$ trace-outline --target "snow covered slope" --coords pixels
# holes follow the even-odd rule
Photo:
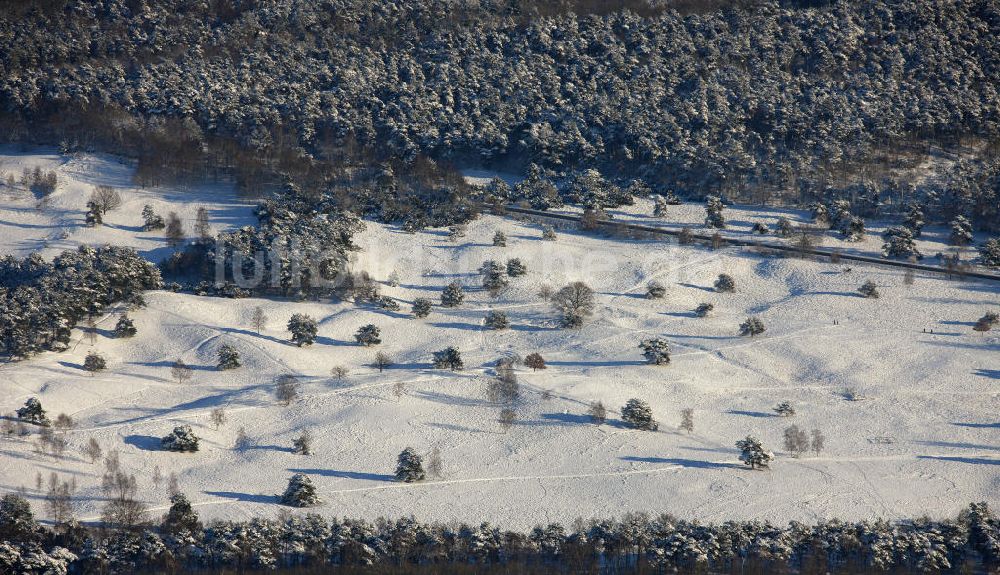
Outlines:
[[[158,515],[168,505],[164,483],[153,483],[154,470],[174,472],[203,517],[272,516],[282,509],[275,498],[296,471],[310,475],[325,503],[312,511],[341,516],[413,515],[422,520],[490,521],[509,527],[643,511],[716,521],[751,518],[775,521],[955,514],[972,500],[1000,504],[1000,362],[1000,332],[974,333],[972,323],[1000,301],[997,285],[920,276],[906,287],[899,271],[760,257],[734,249],[712,251],[649,241],[608,240],[563,230],[555,242],[542,241],[538,226],[485,216],[470,225],[466,237],[451,243],[440,229],[412,234],[371,222],[357,240],[363,249],[354,265],[383,281],[396,271],[399,287],[382,283],[381,292],[401,301],[399,313],[351,303],[208,298],[162,292],[148,294],[148,308],[132,313],[139,335],[126,341],[110,337],[116,315],[101,319],[95,344],[77,329],[71,351],[0,366],[0,412],[11,412],[35,395],[52,415],[70,413],[79,426],[68,434],[70,448],[62,459],[36,453],[30,439],[0,439],[0,492],[23,486],[42,512],[35,474],[73,476],[79,487],[79,517],[94,518],[101,512],[100,467],[78,453],[91,437],[119,453],[124,468],[138,475],[142,497]],[[110,159],[18,155],[17,162],[52,162],[71,182],[58,191],[60,212],[28,214],[33,207],[5,199],[0,211],[1,252],[24,254],[67,225],[71,234],[45,248],[46,256],[74,243],[104,241],[138,246],[149,257],[167,252],[161,236],[134,229],[143,202],[188,213],[214,195],[167,189],[138,192],[103,228],[82,228],[82,207],[92,181],[127,177],[127,169]],[[549,364],[543,372],[517,367],[521,390],[515,423],[505,432],[497,421],[501,406],[485,400],[483,390],[498,356],[540,352]],[[586,281],[597,293],[597,312],[580,331],[560,329],[549,306],[536,295],[542,283],[557,288],[574,280]],[[437,446],[445,462],[443,478],[409,485],[392,480],[397,454],[408,445],[425,454]],[[482,291],[476,270],[485,259],[522,258],[529,271],[497,299]],[[740,466],[733,443],[752,432],[778,455],[770,471],[750,471]],[[823,431],[827,444],[820,454],[793,458],[782,450],[783,430],[790,425]],[[438,301],[442,287],[456,279],[466,285],[466,301],[459,308],[435,308],[427,319],[412,319],[408,305],[419,296]],[[636,432],[622,425],[617,410],[633,396],[651,403],[660,431]],[[198,454],[161,452],[158,440],[178,424],[189,424],[203,440]],[[211,205],[217,230],[249,220],[249,206],[221,192]],[[300,311],[320,322],[317,344],[302,349],[289,344],[286,321]],[[645,364],[637,344],[655,334],[672,343],[672,363],[661,368]],[[286,407],[274,399],[275,377],[294,373],[302,383],[299,398]],[[431,353],[449,346],[460,349],[467,369],[451,372],[431,368]],[[217,348],[225,342],[239,349],[245,366],[229,372],[215,369]],[[381,328],[383,344],[368,349],[354,344],[354,331],[370,322]],[[482,319],[490,309],[507,311],[513,327],[502,331],[483,330]],[[109,369],[91,378],[80,366],[92,348],[108,358]],[[737,326],[749,315],[760,315],[768,330],[755,338],[737,336]],[[313,431],[316,454],[291,454],[291,440],[305,428]],[[596,427],[584,413],[598,399],[609,408],[609,423]],[[711,283],[723,271],[737,279],[736,293],[715,294]],[[180,385],[169,368],[177,358],[194,367],[193,379]],[[655,279],[668,287],[663,300],[644,299],[646,282]],[[878,283],[881,299],[859,298],[855,289],[868,279]],[[682,408],[695,409],[695,431],[677,431]],[[370,366],[376,350],[388,353],[395,363],[382,373]],[[208,417],[213,408],[224,407],[229,420],[217,430]],[[788,400],[798,413],[790,418],[776,417],[771,408]],[[257,305],[269,318],[259,335],[250,320]],[[712,317],[698,318],[691,311],[702,301],[716,305]],[[233,449],[240,426],[254,442],[250,449]],[[507,248],[491,245],[495,230],[507,233]],[[334,365],[351,369],[341,381],[329,375]],[[848,387],[866,399],[846,401]]]

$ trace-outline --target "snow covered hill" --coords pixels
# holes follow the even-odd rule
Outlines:
[[[1000,370],[1000,332],[975,333],[971,325],[1000,301],[997,285],[921,276],[905,286],[901,271],[758,256],[734,249],[714,251],[647,240],[608,240],[564,229],[553,243],[534,225],[488,216],[475,221],[456,243],[439,229],[411,234],[369,221],[353,268],[370,272],[403,308],[398,312],[347,302],[209,298],[166,292],[148,293],[148,307],[131,314],[139,333],[132,339],[112,338],[116,312],[99,319],[93,344],[86,330],[75,330],[71,350],[0,366],[0,412],[7,414],[37,396],[52,417],[65,412],[77,422],[62,458],[35,452],[32,437],[0,439],[0,492],[24,487],[37,504],[36,475],[75,478],[81,518],[100,516],[102,466],[79,453],[91,438],[120,454],[122,467],[138,476],[141,496],[157,515],[168,505],[164,478],[173,472],[204,518],[272,516],[284,509],[276,500],[293,472],[310,475],[324,503],[312,511],[341,516],[414,516],[424,520],[490,521],[509,528],[642,511],[715,521],[752,518],[772,521],[954,515],[972,500],[1000,504]],[[0,254],[40,251],[47,257],[80,243],[130,244],[155,261],[170,252],[161,233],[138,231],[139,211],[147,202],[163,213],[174,209],[189,223],[199,205],[207,206],[216,231],[252,222],[251,206],[223,186],[132,190],[127,166],[101,156],[17,155],[8,149],[0,168],[17,174],[24,165],[57,169],[62,183],[44,211],[10,191],[0,206]],[[509,430],[498,423],[501,407],[483,393],[498,357],[539,352],[549,365],[546,370],[516,369],[521,391]],[[597,311],[581,330],[564,330],[538,290],[583,280],[597,291]],[[443,459],[443,477],[406,485],[393,480],[396,457],[407,445],[424,454],[437,447]],[[126,201],[100,228],[83,227],[83,205],[95,182],[121,188]],[[480,288],[482,261],[521,258],[529,270],[496,299]],[[752,433],[777,455],[770,471],[749,471],[739,463],[734,443]],[[435,307],[428,318],[414,319],[408,309],[418,296],[438,302],[441,289],[455,280],[466,286],[466,300],[458,308]],[[796,458],[782,450],[783,432],[791,425],[824,433],[825,449]],[[647,400],[661,428],[655,433],[625,427],[617,411],[630,397]],[[158,440],[179,424],[191,425],[203,441],[199,453],[162,452]],[[290,344],[286,324],[293,313],[307,313],[319,322],[317,342],[303,349]],[[666,366],[646,365],[638,342],[655,335],[670,341],[672,362]],[[466,369],[452,372],[431,367],[432,353],[450,346],[460,349]],[[286,406],[275,400],[275,379],[288,373],[299,378],[299,397]],[[243,367],[219,372],[216,354],[223,343],[240,351]],[[359,347],[353,335],[365,323],[381,328],[382,345]],[[489,310],[505,310],[513,325],[502,331],[485,330],[482,321]],[[306,428],[314,434],[314,456],[292,454],[292,440]],[[738,336],[738,325],[752,314],[760,317],[768,329],[754,338]],[[80,368],[91,349],[106,356],[109,369],[92,376]],[[585,413],[594,400],[609,407],[608,423],[594,426]],[[736,293],[716,293],[711,286],[720,272],[736,278]],[[191,380],[178,384],[170,368],[178,358],[194,368]],[[666,285],[666,298],[651,301],[643,296],[651,279]],[[860,298],[856,289],[868,279],[878,284],[880,299]],[[694,432],[677,430],[683,408],[694,409]],[[390,355],[394,363],[382,372],[371,365],[377,350]],[[701,319],[691,311],[702,302],[714,304],[713,315]],[[797,414],[779,418],[771,408],[786,400]],[[268,318],[259,334],[250,319],[258,306]],[[228,420],[217,428],[209,418],[214,408],[224,408]],[[252,441],[246,449],[233,448],[241,426]],[[496,230],[506,232],[507,247],[491,244]],[[337,365],[350,369],[343,379],[330,375]]]

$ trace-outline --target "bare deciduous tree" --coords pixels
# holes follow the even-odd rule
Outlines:
[[[278,377],[276,383],[275,395],[279,402],[286,406],[298,397],[298,380],[294,375],[286,374]]]
[[[516,411],[510,408],[503,408],[500,412],[498,419],[502,430],[506,433],[508,431],[516,419]]]
[[[122,203],[122,199],[120,195],[113,187],[106,185],[100,185],[95,187],[91,195],[90,200],[103,216],[111,211],[120,207]]]
[[[177,359],[171,367],[171,374],[178,384],[182,384],[185,383],[191,379],[194,371],[184,362],[180,359]]]
[[[427,474],[437,479],[442,479],[444,475],[442,456],[439,447],[434,447],[427,458]]]
[[[377,368],[380,373],[386,368],[392,365],[393,363],[391,356],[385,352],[379,351],[374,355],[373,366]]]
[[[601,401],[595,401],[590,404],[587,413],[595,425],[601,425],[606,421],[607,411],[605,407]]]
[[[251,324],[259,335],[268,320],[263,309],[260,305],[254,308],[251,318]]]
[[[210,416],[210,420],[214,426],[215,429],[218,430],[220,426],[224,425],[227,421],[227,417],[225,412],[223,408],[220,407],[212,409]]]
[[[82,449],[82,454],[89,459],[92,464],[96,463],[102,456],[103,451],[98,441],[94,438],[90,438],[87,444]]]
[[[681,409],[681,420],[680,429],[688,433],[693,432],[694,428],[694,413],[693,409],[689,408]]]

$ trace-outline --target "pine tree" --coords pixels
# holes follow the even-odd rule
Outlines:
[[[506,276],[506,269],[495,261],[491,260],[487,260],[481,265],[479,270],[483,277],[482,284],[484,289],[488,291],[492,297],[496,297],[509,283]]]
[[[740,451],[740,460],[742,461],[752,469],[767,468],[773,459],[773,454],[765,449],[761,443],[757,438],[748,435],[745,439],[736,442],[736,446]]]
[[[281,403],[286,406],[288,405],[298,397],[298,379],[293,375],[289,374],[285,374],[280,376],[276,379],[275,392],[276,399]]]
[[[658,430],[658,424],[653,418],[651,408],[648,403],[636,398],[628,400],[626,404],[621,410],[622,419],[632,427],[639,430],[654,431]]]
[[[85,223],[87,227],[93,227],[103,225],[103,217],[100,209],[94,202],[90,201],[86,203],[87,210],[85,216]]]
[[[810,447],[816,456],[819,456],[825,445],[825,437],[819,429],[813,429],[811,433],[812,437]]]
[[[660,195],[653,195],[652,199],[654,203],[653,216],[657,218],[665,218],[668,214],[668,205],[665,199]]]
[[[590,418],[592,423],[599,426],[605,423],[607,416],[607,410],[601,401],[593,401],[588,407],[587,414]]]
[[[778,217],[776,224],[776,233],[779,237],[786,238],[791,237],[794,233],[794,227],[791,221],[786,217]]]
[[[161,439],[161,444],[164,449],[169,451],[184,452],[197,452],[199,449],[199,438],[193,433],[192,428],[188,425],[176,426],[171,433]]]
[[[459,282],[455,281],[446,286],[443,291],[441,297],[441,305],[444,307],[458,307],[464,299],[464,291],[461,284]]]
[[[695,314],[699,317],[706,317],[711,314],[714,309],[714,305],[710,303],[700,303],[695,310]]]
[[[378,306],[382,309],[388,311],[399,311],[401,308],[398,302],[393,298],[389,296],[381,296],[377,301]]]
[[[23,421],[46,427],[50,425],[49,419],[39,400],[35,397],[31,397],[26,401],[24,406],[16,410],[18,418]]]
[[[863,297],[868,298],[876,299],[880,297],[880,294],[875,283],[870,280],[864,283],[858,290],[862,295]]]
[[[281,503],[289,506],[302,508],[317,505],[320,501],[315,488],[308,476],[301,473],[297,473],[289,479],[288,485],[285,491],[279,498]]]
[[[313,344],[319,329],[315,320],[306,314],[297,313],[290,317],[287,327],[292,334],[291,339],[294,344],[300,347]]]
[[[550,225],[544,225],[542,233],[542,239],[546,241],[557,241],[557,235],[554,228]]]
[[[202,240],[210,238],[211,232],[208,213],[207,209],[203,207],[199,207],[197,210],[195,223],[193,227],[195,234]]]
[[[664,340],[660,338],[649,338],[641,341],[639,346],[642,350],[645,357],[648,363],[654,365],[666,365],[670,363],[669,348],[669,344]]]
[[[815,202],[809,206],[811,213],[811,217],[813,221],[819,224],[830,223],[830,215],[827,206],[820,202]]]
[[[490,310],[487,314],[484,320],[484,325],[487,329],[494,330],[502,330],[510,327],[510,322],[505,312],[498,310]]]
[[[753,337],[762,333],[766,330],[763,322],[758,316],[753,316],[746,319],[740,326],[740,335],[746,336],[747,335]]]
[[[714,284],[715,291],[724,293],[735,292],[736,288],[735,280],[729,275],[724,273],[719,275]]]
[[[544,359],[538,352],[534,352],[527,355],[524,359],[524,365],[530,368],[534,371],[546,369],[546,364]]]
[[[417,298],[413,300],[412,309],[412,313],[417,318],[425,318],[431,313],[432,303],[429,299],[423,298]]]
[[[840,230],[846,241],[855,242],[859,242],[863,240],[866,232],[864,219],[859,216],[851,216],[851,217],[844,219],[840,227]]]
[[[751,231],[755,234],[762,235],[766,235],[771,231],[766,224],[762,222],[756,222],[753,226]]]
[[[181,220],[175,212],[169,212],[165,229],[165,236],[169,245],[172,247],[177,247],[183,241],[185,234],[183,229],[183,225]]]
[[[527,272],[527,268],[520,258],[512,258],[507,261],[506,270],[508,276],[513,277],[519,277],[525,275]]]
[[[662,299],[666,294],[666,288],[659,282],[655,280],[651,280],[647,285],[646,297],[649,299]]]
[[[493,245],[496,247],[506,247],[507,240],[506,236],[503,231],[497,230],[493,238]]]
[[[912,237],[919,238],[925,223],[925,218],[923,208],[919,203],[914,203],[909,206],[907,214],[903,221],[903,226],[907,228],[911,231]]]
[[[993,238],[985,241],[979,248],[980,259],[983,265],[989,267],[1000,267],[1000,238]]]
[[[461,370],[464,368],[460,352],[454,347],[447,348],[433,353],[433,367],[440,369],[449,369],[453,371]]]
[[[106,360],[99,354],[91,350],[86,357],[83,365],[83,369],[89,372],[93,375],[97,372],[102,371],[106,368]]]
[[[228,370],[237,368],[241,366],[241,360],[239,352],[232,346],[228,344],[223,344],[218,351],[218,361],[217,366],[219,370]]]
[[[789,417],[794,416],[796,412],[789,402],[783,401],[777,405],[774,409],[778,416],[783,417]]]
[[[716,196],[707,196],[705,208],[706,214],[705,226],[711,228],[722,229],[726,229],[726,222],[722,213],[724,206],[720,198]]]
[[[143,231],[153,231],[163,229],[165,228],[165,224],[163,218],[155,213],[152,207],[148,204],[143,207],[142,214],[143,222]]]
[[[973,233],[972,226],[968,219],[964,216],[959,215],[955,217],[950,224],[951,227],[950,240],[951,245],[958,246],[966,246],[973,242]]]
[[[116,338],[130,338],[136,335],[137,331],[132,320],[126,315],[121,315],[117,322],[113,332]]]
[[[914,241],[912,232],[908,228],[902,227],[889,227],[883,234],[885,241],[882,248],[882,256],[887,258],[890,257],[911,258],[922,259],[922,255],[917,248]]]
[[[368,324],[359,328],[355,335],[355,338],[359,345],[367,347],[380,344],[382,341],[380,337],[380,331],[378,327],[372,324]]]
[[[410,447],[406,447],[399,455],[396,469],[395,476],[398,481],[409,483],[421,481],[425,480],[425,474],[422,463],[422,458]]]
[[[165,532],[173,534],[177,534],[186,532],[191,535],[197,535],[201,533],[202,529],[202,525],[197,514],[194,510],[189,499],[182,493],[176,493],[170,496],[171,505],[162,523],[162,527]]]

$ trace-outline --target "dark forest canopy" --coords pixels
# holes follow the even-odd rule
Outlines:
[[[639,177],[656,191],[673,190],[693,198],[720,193],[732,198],[803,203],[869,180],[891,198],[907,197],[885,167],[899,151],[963,147],[977,152],[935,191],[952,213],[967,213],[982,228],[996,228],[1000,106],[1000,5],[990,0],[930,0],[810,2],[667,2],[567,0],[562,2],[406,0],[402,2],[258,0],[49,0],[9,4],[0,20],[0,124],[13,139],[45,138],[66,141],[69,148],[117,145],[151,163],[184,157],[221,139],[248,155],[325,161],[359,148],[379,160],[411,165],[423,157],[458,165],[484,165],[522,172],[533,162],[561,177],[588,167],[623,182]],[[245,181],[262,180],[268,169],[242,174]],[[124,136],[137,125],[142,138]]]

